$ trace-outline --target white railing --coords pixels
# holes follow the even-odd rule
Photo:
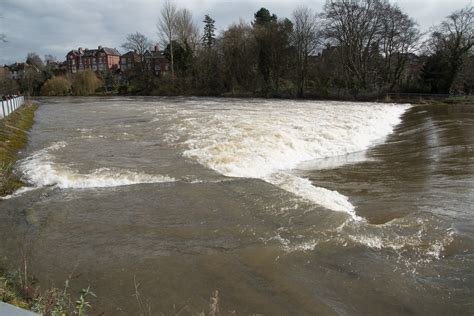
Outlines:
[[[5,100],[1,100],[0,117],[2,118],[6,117],[12,113],[20,107],[25,103],[24,96],[16,96],[14,97],[8,98]]]

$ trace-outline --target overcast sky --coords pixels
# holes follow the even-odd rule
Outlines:
[[[156,22],[163,0],[107,0],[103,1],[91,0],[0,0],[0,31],[7,36],[8,42],[0,44],[0,65],[24,61],[28,52],[36,52],[42,57],[46,54],[51,54],[63,61],[67,52],[76,47],[94,48],[100,45],[119,49],[127,34],[139,31],[154,41],[158,41]],[[291,17],[291,13],[297,6],[305,5],[321,12],[326,0],[178,0],[174,0],[178,6],[190,9],[198,21],[202,21],[204,14],[210,14],[215,20],[219,32],[234,22],[238,22],[240,18],[251,22],[254,13],[263,6],[280,17]],[[423,31],[438,23],[451,12],[472,4],[474,0],[390,0],[396,3],[418,23]]]

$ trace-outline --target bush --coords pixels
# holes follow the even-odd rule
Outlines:
[[[102,84],[101,80],[97,78],[94,72],[90,70],[85,70],[85,71],[77,73],[74,77],[72,85],[72,90],[74,95],[80,95],[84,96],[93,94]]]
[[[5,77],[6,78],[0,79],[0,95],[6,95],[13,94],[17,94],[20,89],[20,88],[17,82],[13,79]]]
[[[44,84],[41,89],[41,94],[45,96],[62,96],[67,95],[70,93],[71,89],[71,85],[69,81],[65,78],[63,77],[52,77],[51,79],[47,80]]]

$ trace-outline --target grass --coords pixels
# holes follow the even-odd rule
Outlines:
[[[0,119],[0,196],[4,196],[12,193],[23,186],[25,184],[15,175],[13,167],[17,159],[17,152],[27,144],[27,132],[32,127],[34,120],[34,114],[38,106],[36,105],[29,104],[23,106],[9,116],[3,119]]]
[[[73,301],[69,292],[69,279],[65,281],[64,288],[53,288],[42,291],[36,284],[36,280],[28,277],[24,272],[16,271],[12,272],[0,270],[0,301],[28,310],[38,313],[45,316],[59,316],[74,315],[85,316],[88,309],[92,309],[88,299],[97,296],[88,288],[81,290],[78,299]]]

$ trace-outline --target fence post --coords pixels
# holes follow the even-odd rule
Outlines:
[[[1,101],[2,107],[3,118],[7,117],[6,116],[4,106],[4,101]]]

